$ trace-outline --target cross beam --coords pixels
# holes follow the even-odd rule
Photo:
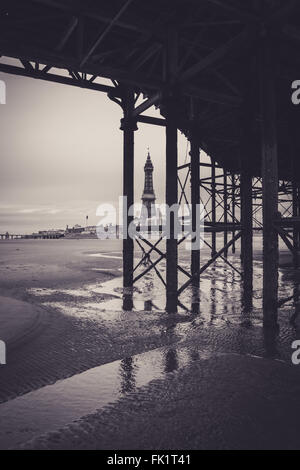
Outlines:
[[[133,0],[127,0],[127,1],[107,26],[94,43],[89,49],[82,60],[80,64],[81,67],[86,63],[92,54],[97,48],[107,35],[115,24],[130,5],[131,4]]]
[[[22,76],[29,77],[46,81],[54,82],[77,87],[82,88],[99,91],[112,94],[114,96],[118,96],[118,92],[116,88],[111,86],[101,84],[92,82],[88,80],[79,80],[69,77],[62,76],[57,74],[47,73],[37,70],[33,68],[23,68],[7,64],[0,63],[0,72]]]
[[[231,58],[235,55],[239,53],[242,49],[256,37],[256,28],[252,27],[246,27],[242,32],[219,48],[215,50],[185,72],[182,75],[179,79],[180,83],[186,81],[194,77],[201,72],[211,67],[218,65],[223,61]]]

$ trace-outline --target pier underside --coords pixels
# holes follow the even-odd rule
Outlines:
[[[166,239],[166,251],[160,251],[159,242],[146,241],[141,235],[134,241],[129,237],[123,240],[124,274],[124,308],[130,310],[132,306],[132,292],[135,281],[134,248],[138,243],[148,261],[144,274],[153,268],[158,272],[159,260],[166,259],[166,279],[162,278],[166,291],[166,310],[171,313],[176,312],[181,293],[192,285],[194,290],[192,310],[197,313],[201,300],[197,294],[201,275],[219,257],[229,264],[228,253],[236,250],[237,242],[241,241],[241,273],[244,295],[244,309],[251,309],[253,276],[253,232],[261,230],[263,237],[263,305],[265,326],[277,326],[277,307],[283,299],[278,299],[278,242],[279,236],[292,253],[294,265],[298,264],[300,218],[300,158],[299,112],[294,100],[292,84],[298,79],[298,47],[300,39],[300,6],[298,0],[249,0],[241,2],[230,0],[152,0],[113,0],[109,2],[40,0],[22,1],[11,0],[0,4],[0,71],[103,92],[123,109],[121,126],[124,136],[124,163],[123,194],[126,198],[126,210],[134,203],[134,136],[139,122],[166,127],[166,203],[169,207],[186,201],[191,209],[191,224],[194,231],[197,227],[197,205],[202,202],[206,209],[204,228],[208,235],[204,237],[211,251],[211,261],[201,264],[201,248],[191,251],[191,271],[184,271],[178,259],[178,246],[185,240],[176,238],[175,221],[171,216],[170,236]],[[190,162],[178,167],[177,130],[184,133],[190,142]],[[161,119],[146,113],[153,105],[160,109]],[[223,233],[223,246],[217,246],[216,235],[219,231]],[[203,151],[211,157],[210,164],[201,160]],[[204,166],[211,172],[209,177],[202,177],[201,170]],[[185,275],[186,281],[179,286],[178,271]],[[157,255],[154,263],[150,258],[153,252]],[[128,216],[126,225],[134,220]]]

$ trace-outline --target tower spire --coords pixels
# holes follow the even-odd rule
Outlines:
[[[152,218],[150,217],[154,214],[151,213],[151,207],[155,202],[156,199],[155,194],[153,187],[153,172],[154,168],[151,159],[149,147],[147,149],[147,155],[146,162],[144,167],[145,179],[144,186],[144,190],[142,195],[142,199],[143,205],[147,208],[147,212],[148,218]]]

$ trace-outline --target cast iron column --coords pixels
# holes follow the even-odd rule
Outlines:
[[[178,202],[178,177],[177,173],[178,161],[177,138],[177,116],[179,109],[178,95],[176,92],[176,86],[178,67],[178,26],[174,24],[170,24],[167,29],[166,42],[164,51],[165,57],[164,68],[165,66],[164,76],[166,85],[164,92],[164,98],[166,126],[166,203],[167,207],[170,212],[169,231],[166,242],[166,309],[168,313],[173,313],[177,312],[178,293],[178,247],[177,243],[178,211],[174,213],[172,210]]]
[[[224,185],[223,201],[224,209],[224,235],[223,233],[224,239],[224,246],[226,246],[228,242],[228,196],[227,177],[227,172],[224,168],[223,186]],[[226,248],[224,252],[224,256],[226,259],[228,255],[228,251]]]
[[[300,214],[299,199],[299,185],[295,177],[296,174],[294,169],[292,179],[293,177],[292,185],[293,207],[293,217],[297,218]],[[298,267],[299,263],[298,257],[299,243],[299,228],[298,224],[293,226],[293,245],[295,249],[293,260],[294,267]]]
[[[134,131],[137,130],[136,120],[132,118],[132,112],[134,108],[134,91],[130,88],[125,88],[122,98],[122,105],[124,116],[121,122],[121,129],[123,132],[123,194],[124,198],[123,209],[123,306],[124,310],[132,310],[133,304],[132,298],[134,259],[134,240],[128,235],[128,227],[133,220],[133,216],[129,215],[129,209],[134,203]]]
[[[216,200],[216,166],[215,162],[216,161],[211,158],[211,178],[212,182],[211,187],[212,192],[211,197],[211,209],[212,229],[212,249],[211,256],[214,257],[216,253]]]
[[[236,188],[235,175],[233,172],[231,176],[232,190],[232,221],[234,225],[235,223],[235,212],[236,196]],[[232,253],[235,254],[236,248],[235,241],[232,246]],[[235,236],[235,231],[233,228],[232,236],[233,240]]]
[[[177,146],[177,128],[175,116],[176,111],[175,102],[172,96],[169,96],[166,101],[166,203],[167,207],[170,211],[169,226],[169,231],[166,242],[166,278],[167,298],[166,309],[168,313],[173,313],[177,311],[178,283],[178,273],[177,269],[178,261],[178,252],[176,228],[178,224],[178,213],[171,210],[177,203],[178,197],[177,174],[178,161]]]
[[[276,74],[275,63],[273,58],[274,42],[267,31],[262,41],[261,58],[261,102],[262,124],[262,179],[263,201],[263,304],[264,326],[271,327],[277,326],[278,292],[278,235],[275,227],[278,211],[278,172],[277,149],[277,133],[276,100],[275,82]]]
[[[244,101],[242,105],[240,120],[241,124],[241,141],[240,150],[241,166],[240,187],[241,209],[241,226],[242,230],[241,243],[241,259],[243,275],[243,303],[244,311],[248,312],[252,309],[253,301],[253,207],[252,184],[252,169],[251,164],[253,159],[255,134],[254,135],[255,116],[256,110],[254,106],[255,100],[255,90],[253,85],[255,76],[255,63],[251,61],[246,69],[243,77],[244,86],[243,95]]]
[[[245,310],[248,311],[252,309],[253,283],[253,223],[252,216],[253,212],[252,201],[252,178],[247,145],[248,140],[246,137],[243,141],[242,151],[243,149],[240,186],[241,204],[241,224],[242,228],[241,249],[241,257],[243,273],[243,301]]]
[[[200,277],[199,273],[200,265],[200,225],[199,227],[200,219],[199,215],[200,207],[200,155],[198,131],[195,123],[191,123],[191,130],[190,138],[191,148],[191,190],[192,228],[192,232],[197,235],[191,240],[192,244],[191,257],[191,273],[193,277],[193,284],[192,286],[193,290],[192,309],[193,313],[199,313],[199,289]]]

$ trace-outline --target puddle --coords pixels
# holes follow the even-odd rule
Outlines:
[[[119,319],[122,311],[123,298],[122,277],[118,276],[103,282],[86,284],[76,289],[50,289],[34,288],[27,290],[30,294],[40,298],[42,304],[58,309],[65,315],[74,316],[78,318],[109,319]],[[242,296],[241,277],[238,272],[241,268],[239,256],[228,255],[228,260],[232,266],[227,265],[222,259],[218,260],[201,276],[199,296],[200,300],[200,315],[202,320],[210,324],[241,323],[241,310]],[[136,282],[133,292],[133,311],[138,312],[164,312],[166,303],[165,287],[153,269]],[[254,309],[251,319],[261,324],[262,318],[262,263],[254,260],[254,290],[253,303]],[[287,299],[292,296],[295,288],[293,279],[285,280],[285,270],[281,269],[279,273],[279,299]],[[189,288],[180,295],[179,314],[192,311],[193,288]],[[189,254],[184,252],[180,264],[185,270],[189,272]],[[98,253],[87,255],[102,258],[116,258],[121,260],[122,256],[115,256],[108,253]],[[280,307],[285,310],[294,308],[294,299],[290,298]],[[209,251],[202,251],[200,261],[204,264],[210,259]],[[158,265],[160,272],[164,277],[166,263],[163,259]],[[179,271],[179,286],[183,284],[187,279],[186,275]],[[135,272],[135,277],[144,271],[146,267],[141,264]],[[103,271],[109,271],[106,267],[100,266],[92,270]],[[121,272],[121,267],[116,269]]]
[[[91,268],[92,271],[101,272],[105,272],[103,273],[108,272],[115,273],[117,271],[122,273],[122,268],[117,269],[115,268]]]
[[[100,253],[96,253],[94,254],[89,254],[88,256],[93,257],[104,258],[111,259],[115,259],[122,260],[123,259],[122,256],[117,256],[108,254]]]
[[[14,447],[31,439],[47,432],[56,430],[73,421],[115,402],[125,395],[147,384],[153,380],[162,378],[167,374],[184,367],[191,362],[199,359],[204,360],[211,357],[212,353],[194,348],[190,349],[182,347],[177,349],[168,347],[158,349],[97,367],[82,373],[14,399],[0,405],[0,419],[1,423],[0,438],[0,449]]]
[[[55,383],[0,405],[0,448],[14,447],[46,432],[53,431],[82,417],[115,402],[125,395],[147,384],[153,380],[165,377],[166,374],[184,367],[194,360],[211,358],[212,353],[194,347],[191,349],[178,346],[162,348],[97,367],[67,379]],[[37,297],[41,304],[56,308],[65,315],[89,319],[122,320],[122,315],[129,315],[122,311],[122,276],[103,282],[86,284],[77,289],[57,289],[35,288],[28,290],[29,294]],[[200,313],[193,322],[198,325],[202,322],[221,327],[225,324],[232,323],[242,324],[243,316],[241,310],[241,278],[233,268],[219,260],[201,276],[200,289]],[[165,311],[165,287],[153,269],[136,283],[133,294],[134,310],[138,312]],[[250,319],[252,324],[261,325],[262,286],[262,262],[254,261],[254,309]],[[292,275],[290,279],[285,279],[285,270],[281,268],[279,276],[279,298],[288,298],[296,288]],[[179,309],[181,313],[191,309],[192,289],[187,289],[180,297],[181,305]],[[177,324],[173,330],[187,336],[191,325],[190,319]],[[229,256],[228,259],[235,269],[240,270],[239,256]],[[288,311],[294,304],[294,299],[289,299],[282,309]],[[189,260],[187,256],[180,264],[184,269],[189,270]],[[201,261],[203,265],[209,258],[209,253],[201,253]],[[99,254],[99,258],[108,258],[123,259],[118,256]],[[187,280],[185,274],[179,273],[179,285]],[[159,264],[161,272],[165,272],[165,261]],[[108,271],[102,265],[94,269]],[[136,275],[146,267],[141,266]],[[59,295],[66,296],[61,301]]]

